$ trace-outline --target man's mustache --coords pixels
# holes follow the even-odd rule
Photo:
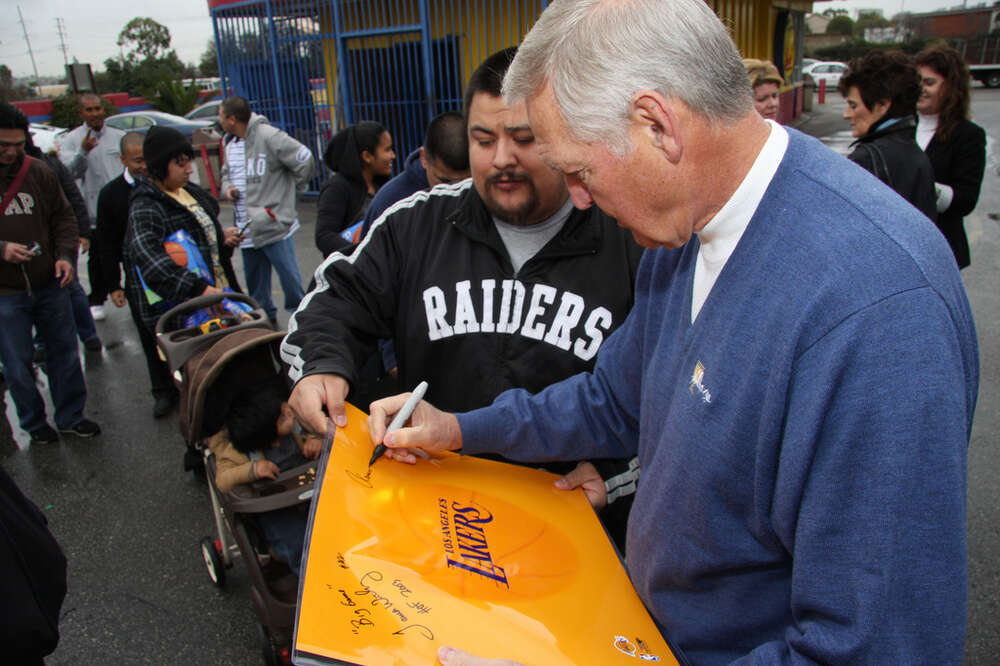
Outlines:
[[[504,171],[490,175],[487,179],[487,184],[491,185],[501,181],[508,182],[527,182],[531,180],[526,174],[513,171]]]

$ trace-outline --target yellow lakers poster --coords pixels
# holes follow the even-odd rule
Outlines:
[[[324,458],[313,508],[296,625],[293,660],[297,664],[437,664],[437,648],[446,644],[485,657],[511,659],[527,665],[677,663],[632,587],[619,560],[582,491],[566,492],[553,488],[554,475],[542,471],[452,454],[420,460],[413,466],[382,458],[368,469],[372,449],[363,411],[348,407],[349,426],[339,430]]]

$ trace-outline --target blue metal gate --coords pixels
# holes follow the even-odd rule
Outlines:
[[[479,63],[494,51],[518,43],[547,4],[547,0],[248,0],[233,2],[215,0],[211,9],[223,91],[247,97],[253,109],[312,148],[320,164],[324,146],[340,127],[362,120],[378,120],[391,131],[400,159],[421,145],[425,126],[434,115],[445,110],[460,110],[465,82]],[[322,168],[309,189],[317,193],[326,175]]]

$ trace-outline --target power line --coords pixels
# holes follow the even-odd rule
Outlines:
[[[38,72],[27,31],[23,18],[20,6],[18,4],[17,10],[18,8],[19,21],[23,30],[24,38],[28,48],[28,53],[31,60],[35,77],[35,82],[38,96],[41,96],[40,78]]]
[[[68,65],[68,59],[67,50],[65,42],[65,28],[64,19],[58,17],[54,20],[56,21],[57,31],[60,41],[60,47],[63,53],[64,65]]]

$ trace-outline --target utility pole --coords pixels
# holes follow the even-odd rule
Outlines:
[[[41,96],[41,92],[40,79],[34,57],[25,23],[24,22],[20,6],[18,5],[17,10],[18,8],[19,21],[21,25],[26,43],[28,48],[28,52],[31,60],[35,77],[36,89],[38,95]]]
[[[57,17],[55,20],[60,41],[60,45],[64,58],[64,66],[69,64],[68,60],[67,49],[65,41],[65,30],[64,19]]]

